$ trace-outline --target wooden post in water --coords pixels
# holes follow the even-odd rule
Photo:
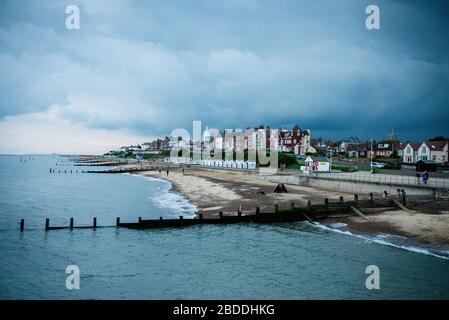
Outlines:
[[[20,232],[23,232],[24,230],[24,221],[23,217],[20,221]]]
[[[201,212],[199,215],[199,219],[202,220],[203,219],[203,215]]]
[[[72,218],[70,218],[70,228],[73,229],[74,225],[74,219]]]
[[[256,207],[256,212],[255,213],[256,215],[260,213],[260,207]]]
[[[160,221],[164,220],[163,219],[163,217],[160,217]]]
[[[339,198],[339,202],[342,203],[344,202],[344,200],[343,196],[340,196]]]
[[[279,209],[279,208],[278,204],[275,204],[274,207],[274,212],[277,213],[278,213]]]
[[[312,204],[311,200],[308,200],[307,203],[307,207],[310,211],[312,208]]]
[[[142,221],[142,217],[138,217],[138,223],[141,223]]]
[[[45,223],[45,230],[48,230],[49,229],[50,219],[48,218],[46,218]]]
[[[329,208],[329,199],[327,198],[324,199],[324,204],[326,209]]]
[[[93,219],[93,228],[95,229],[97,226],[97,219],[95,216]]]
[[[116,226],[118,227],[120,223],[120,217],[116,217]]]
[[[183,216],[182,215],[178,217],[180,218],[178,219],[183,220]]]
[[[223,219],[223,213],[221,210],[219,213],[219,218],[222,219]]]

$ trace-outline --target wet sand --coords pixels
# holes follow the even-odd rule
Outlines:
[[[449,251],[449,211],[436,212],[432,214],[416,212],[412,213],[402,210],[389,210],[384,212],[368,215],[369,221],[356,217],[341,218],[337,222],[342,222],[347,224],[350,230],[368,235],[381,233],[397,235],[400,235],[421,243],[439,245]]]

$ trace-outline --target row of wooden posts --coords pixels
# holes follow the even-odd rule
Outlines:
[[[88,228],[95,229],[97,228],[97,218],[94,216],[92,226],[74,226],[74,218],[70,218],[69,226],[50,226],[50,218],[45,218],[45,230],[72,229],[84,229]],[[397,189],[397,197],[402,199],[402,205],[406,205],[406,192],[402,189]],[[127,227],[132,227],[136,223],[121,223],[120,217],[116,217],[116,227],[124,226]],[[207,221],[214,220],[213,223],[224,219],[223,211],[219,211],[218,215],[219,219],[207,219]],[[324,198],[324,205],[318,206],[324,209],[329,209],[330,205],[328,198]],[[24,232],[25,221],[22,217],[20,221],[20,232]],[[308,200],[306,203],[307,210],[313,210],[312,201]],[[270,214],[278,214],[280,212],[278,204],[274,204],[274,212]],[[356,203],[360,200],[358,194],[354,194],[354,198],[352,204]],[[337,204],[344,204],[344,197],[340,195]],[[374,193],[369,193],[369,202],[374,202]],[[178,219],[165,219],[161,216],[158,221],[173,221]],[[293,201],[291,204],[291,210],[293,211],[298,208]],[[242,211],[240,207],[237,211],[237,217],[242,217]],[[260,215],[260,207],[256,207],[255,216]],[[203,220],[203,214],[199,213],[198,218],[199,220]],[[144,221],[140,216],[137,224],[140,224]],[[386,199],[388,196],[388,192],[384,191],[383,195]],[[313,222],[304,212],[303,214],[306,219]],[[179,216],[179,220],[184,220],[184,216]],[[236,216],[230,216],[225,218],[227,218]],[[147,222],[151,220],[145,220]],[[292,221],[287,219],[287,221]],[[271,213],[264,213],[267,214]]]
[[[76,173],[85,173],[85,171],[81,170],[77,170],[71,169],[70,171],[66,169],[67,170],[60,170],[60,169],[56,172],[56,169],[50,168],[49,171],[50,173],[65,173],[63,174],[71,173],[69,174]]]

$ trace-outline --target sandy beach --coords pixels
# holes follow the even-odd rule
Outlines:
[[[299,206],[304,206],[309,199],[314,203],[322,203],[324,198],[337,200],[341,195],[349,197],[354,195],[338,192],[331,192],[308,187],[304,187],[293,185],[287,185],[288,193],[274,193],[277,183],[261,180],[251,175],[236,171],[204,169],[198,168],[185,168],[184,174],[181,169],[170,170],[168,176],[166,171],[152,171],[142,172],[141,174],[163,179],[171,182],[173,186],[174,191],[182,193],[193,203],[198,207],[199,213],[214,215],[221,211],[228,213],[236,212],[240,206],[243,212],[254,212],[257,205],[262,209],[272,209],[275,203],[281,208],[289,208],[292,202]]]
[[[235,171],[197,168],[185,168],[184,172],[180,169],[170,170],[168,176],[166,171],[147,171],[140,174],[171,181],[174,191],[182,194],[198,207],[198,212],[204,215],[214,216],[218,215],[218,211],[222,211],[226,214],[234,214],[240,207],[244,213],[253,213],[258,205],[263,210],[272,210],[275,203],[281,208],[289,208],[292,202],[299,206],[304,206],[309,199],[314,203],[321,203],[325,197],[335,201],[341,196],[349,199],[354,195],[341,192],[332,192],[309,187],[305,187],[294,185],[286,185],[288,193],[274,193],[276,183],[259,179],[255,176]],[[412,208],[413,212],[390,208],[374,212],[365,212],[370,220],[365,220],[357,215],[325,220],[321,223],[343,222],[347,224],[349,229],[356,233],[371,235],[378,234],[386,234],[401,235],[420,243],[433,244],[440,246],[445,250],[449,249],[449,214],[448,201],[437,204],[431,202],[418,208]],[[360,195],[361,199],[369,195]]]
[[[369,221],[355,216],[341,219],[340,221],[348,224],[349,229],[359,232],[368,234],[379,233],[386,233],[404,236],[417,242],[429,244],[434,244],[442,247],[442,249],[449,250],[449,211],[443,211],[433,214],[416,212],[412,213],[402,210],[395,210],[393,211],[387,211],[377,214],[369,215]]]

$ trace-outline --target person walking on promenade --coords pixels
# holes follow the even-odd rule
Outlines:
[[[416,174],[416,180],[417,184],[420,184],[421,176],[421,175],[418,171]]]
[[[424,184],[427,184],[428,178],[429,180],[429,175],[427,171],[425,171],[423,175],[423,180]]]

